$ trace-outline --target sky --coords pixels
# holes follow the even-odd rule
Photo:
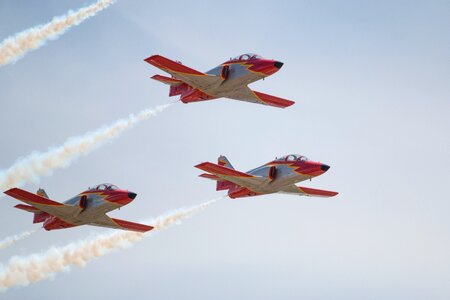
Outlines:
[[[64,169],[23,186],[32,192],[42,186],[55,201],[63,201],[93,185],[107,181],[139,194],[133,203],[109,214],[117,218],[139,221],[174,209],[195,205],[222,195],[211,181],[197,177],[201,172],[192,166],[204,161],[214,161],[223,153],[238,170],[246,171],[284,154],[299,153],[332,166],[327,173],[301,185],[340,192],[337,197],[326,199],[277,194],[237,200],[224,199],[179,225],[151,236],[129,249],[121,250],[46,280],[24,287],[10,288],[1,299],[124,299],[231,299],[450,299],[450,201],[446,192],[450,178],[450,81],[450,2],[444,1],[168,1],[120,1],[15,63],[0,68],[0,170],[10,167],[19,157],[62,144],[68,137],[79,135],[146,108],[176,100],[168,97],[168,87],[148,77],[165,73],[142,61],[150,55],[160,54],[203,72],[239,54],[250,52],[285,62],[283,68],[272,76],[250,86],[256,90],[296,101],[296,105],[282,109],[224,99],[184,105],[180,102]],[[0,40],[93,1],[24,1],[0,0]],[[6,264],[11,256],[31,254],[110,230],[86,226],[73,229],[38,233],[0,252],[0,262]],[[13,208],[17,201],[7,196],[0,199],[1,238],[38,227],[30,214]]]

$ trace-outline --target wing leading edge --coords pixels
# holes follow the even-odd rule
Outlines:
[[[66,205],[35,194],[29,192],[18,188],[13,188],[3,192],[6,194],[14,198],[30,205],[41,211],[57,217],[64,220],[69,216],[78,214],[82,209],[79,207]],[[24,205],[16,208],[25,209]],[[32,209],[28,208],[28,212]]]

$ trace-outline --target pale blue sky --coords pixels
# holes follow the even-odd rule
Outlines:
[[[285,153],[299,153],[332,166],[326,174],[303,185],[341,192],[337,198],[322,199],[275,195],[238,200],[224,200],[182,224],[147,239],[132,248],[108,255],[89,264],[25,288],[11,288],[1,299],[94,299],[101,297],[112,299],[232,299],[448,299],[450,295],[450,204],[447,192],[450,176],[450,117],[450,3],[446,1],[188,1],[121,1],[16,63],[0,68],[0,168],[7,168],[20,156],[64,142],[66,138],[92,130],[134,112],[170,101],[167,87],[148,78],[159,71],[142,60],[153,54],[162,54],[203,72],[239,53],[253,52],[285,62],[283,68],[270,78],[252,85],[254,89],[298,102],[285,110],[226,100],[184,105],[178,104],[65,169],[24,187],[31,190],[44,187],[52,199],[63,201],[94,183],[111,182],[139,193],[135,201],[111,216],[138,221],[179,207],[193,205],[220,195],[212,182],[197,177],[200,172],[192,166],[203,161],[214,161],[222,153],[238,168],[245,171]],[[0,1],[0,40],[92,1]],[[2,263],[14,255],[24,255],[47,249],[50,245],[63,245],[105,229],[84,227],[65,231],[42,232],[0,253]],[[34,228],[31,215],[13,208],[17,201],[4,196],[0,209],[1,237]]]

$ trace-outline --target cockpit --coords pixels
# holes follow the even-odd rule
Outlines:
[[[105,184],[100,184],[96,186],[92,187],[89,187],[88,191],[89,190],[118,190],[119,188],[115,185],[107,183],[103,183]]]
[[[309,159],[305,156],[297,154],[291,154],[275,159],[278,161],[308,161]]]
[[[251,53],[246,53],[248,54],[243,54],[234,58],[230,59],[230,61],[245,61],[258,59],[262,59],[262,57],[260,55]]]

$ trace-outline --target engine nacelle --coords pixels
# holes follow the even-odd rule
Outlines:
[[[276,166],[271,166],[268,173],[268,178],[272,181],[276,178],[277,172]]]
[[[224,81],[228,79],[230,71],[229,69],[229,65],[226,65],[222,67],[221,73],[221,77]]]

